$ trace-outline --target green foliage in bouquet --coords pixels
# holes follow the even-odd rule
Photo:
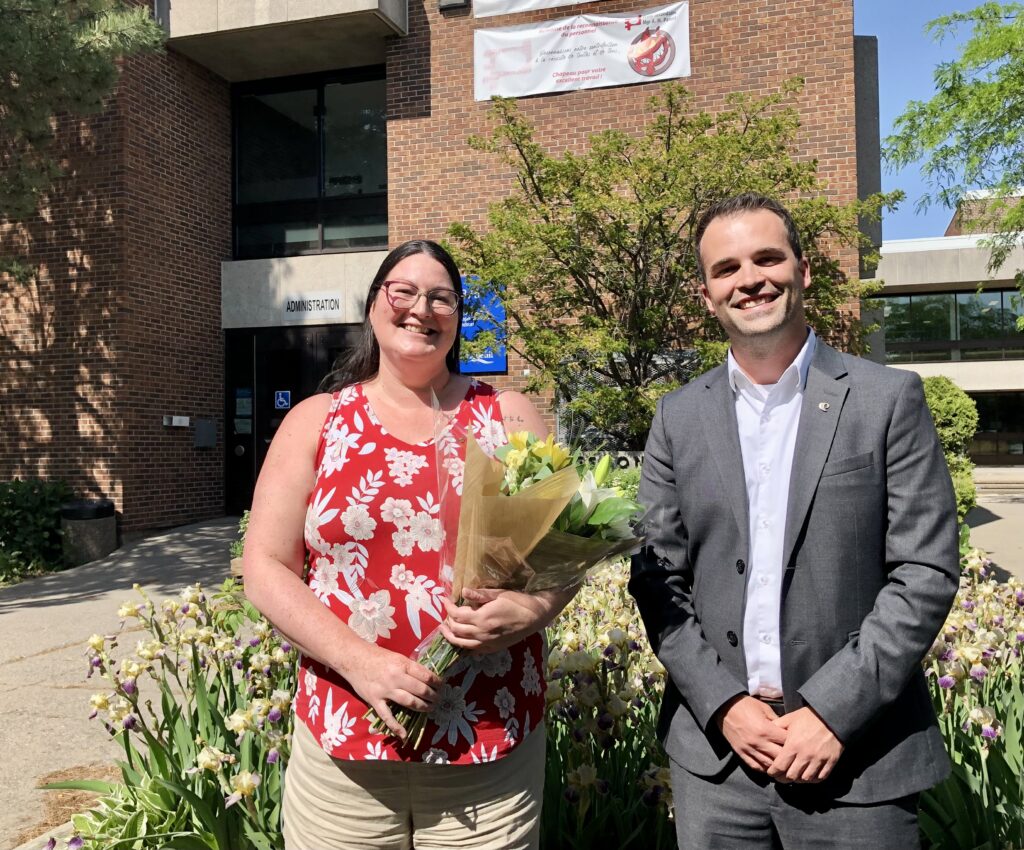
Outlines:
[[[1024,645],[1024,585],[1014,577],[1001,584],[989,575],[990,563],[979,550],[974,550],[965,557],[960,592],[943,629],[925,661],[937,714],[953,765],[952,774],[946,781],[921,795],[921,825],[925,846],[939,850],[962,848],[989,850],[1024,847],[1024,684],[1021,673],[1021,650]]]
[[[576,464],[581,478],[581,485],[553,525],[556,530],[580,537],[598,537],[609,540],[623,540],[633,536],[630,521],[641,513],[640,506],[613,485],[605,487],[611,468],[611,457],[605,454],[592,469],[580,462],[578,456],[554,440],[551,434],[543,442],[528,431],[509,433],[509,442],[495,451],[495,458],[503,463],[506,469],[504,491],[508,495],[512,495],[572,464]]]
[[[665,672],[649,648],[636,607],[626,591],[629,567],[620,562],[597,571],[548,632],[550,651],[547,672],[548,681],[546,722],[548,744],[541,840],[542,848],[636,848],[665,850],[676,847],[667,759],[655,736]]]
[[[86,850],[110,850],[118,847],[205,850],[268,850],[284,846],[279,830],[282,768],[287,756],[292,724],[291,701],[295,688],[295,652],[243,597],[239,584],[230,579],[211,597],[198,584],[185,589],[180,597],[155,604],[136,586],[142,602],[125,602],[118,611],[123,621],[134,620],[149,634],[137,642],[134,650],[114,659],[122,635],[90,637],[88,654],[91,672],[99,675],[107,687],[92,697],[93,716],[99,716],[123,749],[122,783],[72,782],[51,784],[49,788],[75,788],[96,791],[103,795],[91,812],[74,817],[73,825]]]

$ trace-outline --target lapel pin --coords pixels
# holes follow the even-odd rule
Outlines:
[[[828,411],[830,407],[829,402],[820,402],[818,405],[819,410],[824,411]]]

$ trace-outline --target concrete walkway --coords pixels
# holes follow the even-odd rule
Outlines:
[[[95,680],[86,680],[85,644],[91,633],[110,634],[118,630],[117,610],[122,601],[138,597],[131,588],[137,581],[155,599],[176,595],[182,588],[199,580],[205,586],[219,585],[229,574],[228,544],[236,535],[237,519],[225,518],[183,527],[129,544],[107,558],[60,573],[32,579],[0,591],[0,746],[5,768],[0,774],[0,849],[9,850],[18,834],[40,822],[46,792],[35,788],[41,778],[53,772],[90,764],[111,764],[122,754],[98,720],[88,721],[90,695],[100,690]]]
[[[967,516],[966,521],[972,530],[971,539],[972,545],[986,550],[998,569],[997,576],[1003,580],[1011,573],[1024,581],[1024,494],[1000,495],[981,494],[978,499],[978,504]]]

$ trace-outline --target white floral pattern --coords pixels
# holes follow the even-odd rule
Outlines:
[[[407,656],[434,633],[444,617],[445,587],[451,588],[452,532],[456,525],[464,472],[463,449],[459,436],[472,432],[485,451],[492,451],[506,439],[492,389],[475,382],[438,441],[412,445],[390,435],[376,417],[358,384],[337,393],[324,425],[318,455],[318,470],[305,519],[304,533],[309,566],[308,585],[317,598],[364,640]],[[542,638],[536,634],[512,649],[463,659],[453,669],[429,718],[422,745],[403,749],[394,738],[375,732],[364,717],[367,707],[336,672],[303,656],[294,710],[333,757],[357,760],[411,760],[434,764],[476,764],[506,756],[528,732],[530,712],[540,717],[545,703],[537,659],[542,657]]]

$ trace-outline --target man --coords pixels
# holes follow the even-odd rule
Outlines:
[[[754,847],[907,849],[917,846],[917,794],[944,778],[950,768],[920,665],[956,595],[959,572],[955,502],[946,466],[917,376],[838,353],[805,326],[803,295],[811,277],[793,222],[784,207],[764,196],[745,194],[719,203],[705,214],[694,233],[704,300],[730,338],[728,361],[660,401],[647,444],[639,498],[649,509],[647,546],[634,559],[630,584],[652,644],[669,675],[659,729],[671,761],[681,850]]]

